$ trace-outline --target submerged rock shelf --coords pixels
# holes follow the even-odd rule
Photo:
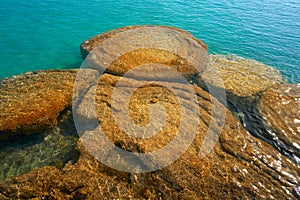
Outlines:
[[[14,177],[27,173],[34,169],[40,168],[46,166],[55,166],[62,169],[66,163],[71,162],[71,163],[75,162],[78,157],[78,152],[74,151],[78,138],[72,117],[71,111],[68,109],[60,115],[58,124],[51,129],[28,136],[23,136],[13,137],[5,141],[1,141],[0,154],[0,166],[1,164],[0,180],[3,180],[7,178]]]
[[[185,31],[169,27],[149,26],[133,26],[114,30],[83,42],[81,49],[86,57],[83,76],[80,76],[80,70],[60,71],[44,71],[36,73],[29,73],[2,81],[0,89],[0,130],[1,146],[0,162],[4,167],[1,174],[0,191],[0,199],[26,199],[31,198],[66,199],[203,199],[299,199],[300,173],[300,165],[297,159],[299,152],[299,100],[299,85],[286,85],[277,70],[254,61],[236,57],[208,55],[206,45]],[[156,164],[149,159],[136,158],[134,163],[127,156],[115,158],[113,152],[118,148],[127,152],[147,154],[162,149],[171,143],[173,147]],[[134,133],[143,137],[134,137],[119,125],[131,123],[129,118],[137,125],[154,130],[158,133],[147,138],[144,131]],[[130,97],[129,116],[117,118],[113,115],[125,112],[121,102],[131,88],[137,88]],[[115,147],[107,151],[105,141],[93,133],[100,127]],[[88,130],[75,128],[78,119],[87,124],[97,121]],[[271,144],[277,138],[290,148],[276,150]],[[153,105],[164,106],[165,115],[153,112]],[[128,173],[134,164],[137,170],[148,169],[144,174]],[[209,94],[212,87],[216,91],[225,92],[227,97]],[[255,137],[246,130],[257,128],[261,139]],[[163,169],[151,171],[158,165],[170,161]],[[179,71],[187,82],[182,82],[178,74],[171,74],[172,70]],[[178,138],[177,133],[183,126],[184,134]],[[127,73],[142,65],[138,72]],[[89,81],[98,76],[105,71],[95,82]],[[144,81],[145,77],[151,80],[151,85]],[[182,146],[184,151],[179,157],[173,152],[181,153]],[[169,84],[169,88],[161,86],[162,83]],[[249,116],[258,116],[252,122]],[[81,137],[77,142],[76,131]],[[114,93],[120,87],[122,93]],[[72,114],[70,109],[73,94]],[[182,120],[182,116],[186,116],[186,121]],[[190,142],[185,140],[192,137]],[[151,64],[158,64],[159,68]],[[214,69],[218,69],[218,75]],[[158,43],[160,48],[156,49]]]

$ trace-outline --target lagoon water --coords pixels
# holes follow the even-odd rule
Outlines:
[[[0,3],[0,79],[33,70],[57,69],[78,68],[82,61],[79,46],[83,41],[93,36],[106,31],[124,26],[148,24],[174,26],[190,32],[196,37],[204,41],[209,47],[209,52],[215,54],[232,54],[256,60],[272,66],[280,70],[287,81],[300,84],[300,0],[252,0],[235,0],[179,1],[139,0],[134,2],[127,0],[113,1],[109,0],[105,1],[95,0],[88,1],[62,0],[34,0],[30,1],[8,0]],[[59,168],[78,159],[78,152],[74,150],[78,137],[70,110],[65,110],[59,118],[59,124],[52,129],[41,133],[9,140],[0,142],[0,182],[10,177],[14,177],[44,166],[55,166]],[[299,164],[299,158],[292,157],[294,148],[284,147],[283,154],[290,156]],[[280,150],[282,146],[275,146],[282,141],[275,138],[271,141],[261,136]],[[234,112],[236,117],[243,118],[243,113]],[[269,164],[272,168],[276,160]],[[284,170],[280,168],[281,173],[286,175]],[[264,158],[264,165],[268,164]],[[254,126],[258,127],[255,120]]]
[[[109,0],[105,1],[99,0],[86,1],[68,0],[63,1],[51,0],[34,0],[30,1],[14,0],[0,2],[0,78],[6,77],[32,70],[55,69],[80,67],[81,59],[79,47],[81,42],[97,34],[116,28],[128,25],[147,24],[153,24],[173,26],[189,31],[195,36],[208,44],[210,53],[223,54],[235,54],[240,56],[257,60],[279,69],[289,82],[300,83],[300,0],[252,0],[235,0],[179,1],[163,1],[159,0],[147,1],[131,1],[127,0],[115,1]]]

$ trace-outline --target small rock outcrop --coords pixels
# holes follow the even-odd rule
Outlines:
[[[214,88],[218,90],[224,89],[226,93],[226,100],[219,98],[217,94],[216,97],[232,111],[236,118],[240,120],[245,128],[253,135],[273,145],[274,145],[273,138],[268,136],[267,131],[262,124],[262,119],[257,111],[257,106],[262,92],[278,84],[283,84],[284,81],[279,71],[271,67],[256,61],[232,55],[210,55],[209,62],[204,72],[199,74],[196,83],[202,88],[209,90],[210,88]]]
[[[214,74],[210,71],[217,69],[219,72],[215,74],[218,75],[222,78],[224,86],[229,98],[233,95],[237,97],[252,97],[276,84],[283,83],[284,81],[279,71],[271,67],[258,62],[253,60],[247,59],[232,55],[210,55],[209,63],[208,66],[203,73],[199,75],[199,79],[198,80],[200,85],[209,84],[214,87],[224,87],[219,83],[214,81],[218,77],[210,77]]]
[[[72,98],[72,92],[74,81],[76,76],[77,70],[63,70],[59,71],[40,71],[22,74],[8,79],[3,79],[0,84],[0,139],[6,139],[15,135],[29,135],[33,133],[47,130],[57,124],[57,119],[61,112],[68,106],[69,106]]]
[[[172,68],[189,80],[193,79],[198,73],[203,71],[208,60],[207,47],[203,42],[195,38],[190,34],[184,31],[170,27],[158,26],[131,26],[118,29],[96,36],[82,43],[81,47],[82,51],[87,53],[92,51],[92,56],[91,54],[87,57],[85,62],[95,63],[97,70],[104,70],[108,73],[118,75],[123,75],[139,66],[145,66],[135,74],[142,78],[152,73],[151,72],[164,69],[167,67],[150,66],[146,64],[158,63]],[[152,78],[156,80],[163,79],[167,79],[172,82],[173,74],[161,73],[160,75]]]
[[[198,42],[201,46],[207,50],[208,48],[206,44],[200,40],[197,39],[193,37],[193,35],[188,32],[177,28],[165,26],[148,26],[144,25],[146,26],[128,26],[116,29],[111,30],[105,33],[100,34],[93,37],[83,42],[80,46],[81,52],[85,55],[86,55],[96,47],[100,45],[99,44],[105,40],[113,37],[116,35],[120,34],[120,33],[136,29],[141,29],[145,28],[158,29],[156,28],[162,29],[168,33],[168,31],[172,30],[180,33],[184,36],[186,36],[190,38],[192,38]],[[147,34],[145,34],[149,36],[151,35]],[[154,38],[149,38],[150,40]],[[164,37],[164,35],[161,36]]]
[[[230,109],[235,112],[240,113],[246,113],[249,108],[255,104],[255,100],[258,98],[260,93],[276,84],[279,84],[284,82],[279,71],[271,67],[258,62],[253,60],[247,59],[232,55],[210,55],[209,62],[204,72],[199,74],[196,82],[197,82],[199,86],[206,89],[209,87],[220,89],[225,89],[226,93],[226,98],[227,102],[225,102]],[[220,99],[221,103],[224,101]]]

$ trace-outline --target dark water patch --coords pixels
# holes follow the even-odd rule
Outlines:
[[[281,139],[276,135],[276,131],[274,128],[268,127],[264,124],[265,119],[263,117],[260,113],[258,107],[258,103],[260,100],[260,96],[259,96],[250,104],[239,104],[239,113],[244,113],[242,114],[243,116],[239,118],[243,125],[246,129],[248,131],[254,136],[262,140],[267,142],[277,149],[280,153],[288,157],[293,160],[293,161],[299,165],[300,165],[300,152],[298,149],[291,145],[289,145]]]

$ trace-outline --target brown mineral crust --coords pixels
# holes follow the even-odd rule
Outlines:
[[[151,152],[161,148],[173,139],[175,133],[178,128],[182,114],[179,109],[181,106],[190,108],[192,118],[198,115],[199,122],[194,141],[184,154],[177,160],[161,170],[139,174],[132,174],[112,169],[102,164],[90,154],[92,147],[87,143],[77,142],[77,148],[80,154],[78,161],[74,164],[70,163],[60,170],[53,167],[42,168],[16,178],[8,179],[0,183],[0,198],[5,199],[13,199],[17,198],[24,199],[33,198],[66,199],[110,199],[114,198],[129,199],[259,199],[297,199],[293,194],[293,186],[299,185],[299,167],[288,159],[277,152],[268,144],[255,138],[245,131],[241,125],[224,106],[216,101],[210,102],[214,99],[208,93],[197,87],[191,86],[197,97],[197,101],[186,101],[181,105],[177,104],[183,99],[190,99],[190,94],[184,85],[174,82],[174,91],[178,91],[176,97],[166,88],[154,83],[142,87],[131,96],[130,110],[132,119],[139,125],[145,125],[149,123],[150,117],[146,114],[154,103],[164,105],[167,115],[167,120],[160,133],[148,140],[133,138],[127,135],[117,126],[111,110],[112,102],[119,99],[110,97],[118,82],[124,90],[128,87],[137,87],[140,81],[129,79],[120,82],[120,77],[105,74],[99,80],[95,98],[96,116],[87,115],[90,108],[86,105],[85,98],[89,97],[89,91],[83,99],[77,110],[78,114],[89,119],[94,117],[98,118],[101,127],[109,139],[119,147],[129,152]],[[209,124],[212,131],[211,139],[217,138],[216,143],[209,154],[200,158],[199,153],[209,129]],[[225,109],[226,114],[224,127],[220,121],[221,117],[217,112],[212,119],[212,109],[214,105],[217,110]],[[150,160],[144,164],[151,167]],[[218,138],[218,131],[222,131],[220,137]],[[200,116],[195,109],[199,109]],[[125,167],[128,163],[123,163]]]
[[[102,42],[108,38],[110,38],[119,33],[122,32],[129,30],[135,29],[143,27],[155,27],[153,26],[148,26],[144,25],[146,26],[128,26],[116,29],[111,30],[105,33],[97,35],[83,42],[80,46],[81,52],[86,55],[97,46]],[[175,30],[182,33],[189,37],[194,37],[188,32],[177,28],[165,26],[158,26],[166,29],[170,29]],[[206,44],[199,40],[195,38],[194,38],[197,42],[207,50],[208,48]]]
[[[186,78],[191,79],[198,73],[195,67],[188,63],[188,61],[181,57],[175,54],[168,51],[156,49],[139,49],[125,54],[121,56],[112,63],[106,70],[106,72],[117,75],[123,75],[127,73],[131,70],[135,70],[136,67],[147,65],[149,67],[145,67],[141,70],[136,71],[135,76],[141,78],[146,77],[150,77],[147,79],[157,80],[162,79],[166,80],[171,73],[167,73],[169,69],[163,69],[167,66],[176,70],[180,74]],[[159,76],[154,76],[153,73],[154,71],[160,72]],[[154,65],[152,67],[148,64],[153,64],[151,63],[161,64],[160,66]],[[169,80],[172,81],[171,77]]]
[[[204,86],[202,85],[208,84],[214,87],[219,88],[224,88],[228,94],[228,97],[235,96],[240,98],[245,97],[252,97],[276,84],[284,83],[284,81],[279,71],[271,67],[258,62],[253,60],[242,58],[237,56],[229,55],[210,55],[209,63],[208,66],[202,74],[199,74],[198,81],[199,85]],[[217,77],[221,77],[221,81],[217,81],[220,79]]]
[[[80,116],[86,124],[94,120],[98,121],[98,127],[94,127],[94,131],[89,129],[84,133],[77,145],[79,159],[74,164],[69,163],[61,169],[50,167],[41,168],[15,178],[8,179],[0,183],[0,199],[138,199],[295,199],[293,188],[300,186],[299,166],[273,149],[270,145],[250,135],[225,107],[207,92],[195,86],[175,82],[169,83],[171,87],[163,87],[162,82],[156,81],[145,82],[135,79],[105,74],[100,77],[98,84],[93,86],[88,78],[81,77],[79,87],[75,89],[75,100],[79,100],[78,104],[74,103],[73,114]],[[185,153],[172,163],[159,170],[140,174],[129,173],[109,168],[91,155],[95,153],[107,153],[103,141],[93,140],[97,138],[97,130],[101,129],[112,144],[128,152],[141,153],[155,152],[167,146],[176,139],[182,125],[188,134],[183,135],[183,140],[191,136],[195,137]],[[155,58],[151,53],[178,59],[176,54],[168,55],[169,52],[149,48],[126,52],[112,62],[108,61],[118,48],[111,49],[107,46],[108,66],[115,67],[124,65],[133,67],[140,64],[147,64],[148,60],[144,56],[150,54],[149,61],[158,59],[158,63],[169,65],[173,63],[160,58]],[[81,48],[86,52],[98,47],[108,39],[126,31],[143,28],[138,26],[121,28],[93,38],[82,44]],[[140,138],[129,135],[120,125],[130,123],[130,119],[139,127],[146,127],[150,124],[159,132],[150,138]],[[261,90],[253,86],[254,90],[247,90],[246,94],[230,89],[225,80],[225,89],[239,97],[250,96]],[[114,167],[126,170],[133,164],[121,156],[116,163],[112,162]],[[162,160],[167,162],[177,157],[176,153],[170,151],[163,155]],[[153,106],[163,106],[165,110],[165,119],[161,113],[150,113]],[[188,33],[167,27],[157,27],[161,30],[182,32],[183,37],[192,37]],[[143,164],[148,169],[155,167],[149,155],[149,160],[144,160]],[[117,119],[114,114],[123,113],[127,106],[129,112],[128,116]],[[184,148],[184,142],[176,141],[173,150]],[[127,97],[131,100],[126,107],[122,107],[120,102]],[[109,154],[100,154],[106,156],[104,161],[115,161]],[[225,79],[231,77],[234,72],[229,68],[228,76],[220,76]],[[214,76],[208,73],[211,77],[205,81],[213,85]],[[90,70],[91,75],[97,77],[98,70]],[[141,55],[144,61],[133,61]],[[183,121],[184,116],[188,116],[188,122]],[[270,86],[268,76],[265,85]],[[203,150],[209,150],[212,148],[206,156]],[[181,58],[180,63],[184,65],[185,61]],[[236,77],[244,77],[243,72]],[[134,89],[132,95],[128,89]],[[119,88],[121,93],[114,93]],[[164,122],[164,118],[166,122],[161,126],[160,122]],[[145,39],[151,37],[146,34]],[[197,42],[204,48],[204,44]],[[130,56],[137,56],[130,60]]]
[[[173,91],[164,87],[158,82],[151,82],[140,87],[140,81],[120,77],[107,74],[105,74],[99,78],[99,87],[97,88],[95,106],[102,130],[116,143],[122,145],[122,148],[138,143],[140,145],[133,145],[131,151],[135,151],[137,146],[140,151],[145,152],[154,151],[162,148],[175,137],[178,132],[179,125],[181,121],[180,118],[183,117],[180,111],[180,106],[177,98],[174,96]],[[138,139],[133,137],[125,137],[128,135],[120,128],[119,124],[126,124],[129,118],[125,116],[118,119],[118,123],[116,123],[115,118],[110,109],[113,103],[116,114],[125,108],[119,105],[120,99],[124,98],[130,88],[138,88],[130,98],[129,111],[130,118],[139,126],[145,126],[150,123],[150,118],[149,113],[150,107],[156,104],[164,107],[167,113],[166,120],[167,125],[159,124],[163,121],[158,121],[153,127],[158,127],[162,125],[162,130],[156,133],[155,137]],[[188,108],[190,120],[189,124],[185,124],[185,129],[189,129],[193,124],[197,122],[198,117],[197,112],[193,112],[193,109],[197,109],[197,104],[189,102],[194,99],[187,89],[192,86],[176,83],[171,83],[172,86],[177,92],[183,105]],[[119,96],[112,96],[114,91],[115,87],[119,87],[121,92]],[[210,110],[211,105],[206,101],[202,106]],[[88,105],[80,106],[80,109],[87,109]],[[192,87],[192,90],[199,90],[195,87]],[[154,116],[155,118],[159,118],[159,116]],[[84,99],[82,103],[86,102]],[[201,126],[204,130],[206,128]]]
[[[279,71],[271,67],[256,61],[232,55],[210,55],[209,62],[204,72],[198,75],[197,84],[202,88],[209,91],[211,93],[216,93],[215,97],[219,99],[224,104],[234,113],[235,117],[239,119],[247,130],[252,134],[272,144],[272,139],[266,137],[266,131],[262,129],[261,120],[256,111],[256,106],[262,92],[278,84],[285,83]],[[224,96],[218,97],[219,94],[223,94],[225,90],[226,96],[225,100]]]
[[[72,90],[77,70],[67,70],[55,71],[40,71],[27,73],[7,79],[2,79],[0,87],[0,138],[4,139],[9,132],[13,135],[18,134],[23,134],[27,135],[36,132],[47,130],[57,124],[57,118],[64,109],[69,106],[72,98]]]
[[[209,62],[204,72],[199,74],[196,81],[199,86],[207,90],[208,87],[220,90],[225,90],[226,94],[226,98],[227,104],[231,110],[238,112],[242,112],[247,115],[248,109],[256,103],[254,101],[259,97],[260,93],[271,87],[276,84],[285,83],[279,71],[271,67],[256,61],[239,57],[232,55],[210,55]]]
[[[33,198],[42,199],[101,199],[122,198],[129,199],[133,197],[133,194],[129,187],[127,174],[115,171],[99,163],[96,159],[89,155],[79,141],[78,148],[80,151],[80,158],[74,165],[68,164],[61,170],[54,167],[46,167],[34,170],[22,176],[7,180],[7,181],[0,183],[0,195],[1,199],[35,199]]]
[[[300,160],[300,111],[300,84],[283,84],[281,85],[277,85],[263,92],[258,105],[258,113],[261,117],[261,121],[268,132],[273,134],[272,137],[277,137],[277,139],[283,142],[284,146],[281,148],[288,148],[296,159]]]
[[[100,71],[104,70],[108,73],[121,76],[139,67],[143,69],[135,73],[135,77],[144,78],[150,76],[151,79],[172,81],[174,79],[174,74],[165,72],[169,68],[173,69],[177,73],[176,77],[180,75],[190,81],[195,78],[198,73],[203,71],[206,66],[208,57],[207,50],[207,46],[201,41],[195,38],[190,34],[184,31],[172,27],[156,26],[139,26],[135,27],[126,27],[108,32],[95,37],[88,40],[81,45],[82,50],[90,53],[85,60],[85,68],[95,69]],[[151,77],[152,73],[156,71],[161,71],[160,75],[155,76]]]
[[[211,152],[206,157],[199,159],[198,154],[202,146],[204,137],[207,132],[212,113],[211,96],[199,88],[193,87],[198,99],[198,103],[190,101],[182,105],[188,107],[194,110],[197,106],[201,114],[197,117],[201,118],[198,130],[195,140],[186,153],[178,160],[169,166],[159,171],[152,173],[149,179],[155,184],[155,188],[163,188],[161,192],[166,199],[175,197],[184,199],[193,198],[253,198],[259,199],[268,198],[282,198],[281,196],[288,198],[293,198],[293,196],[284,190],[292,192],[292,186],[299,184],[299,166],[296,165],[287,158],[278,153],[268,144],[255,138],[245,131],[239,122],[235,120],[229,111],[226,109],[226,120],[219,139]],[[132,103],[128,107],[132,112],[130,116],[137,124],[144,125],[150,122],[149,116],[145,115],[153,102],[162,104],[166,109],[168,118],[163,130],[149,140],[145,139],[142,140],[130,137],[124,133],[116,123],[111,111],[112,100],[111,96],[114,89],[121,78],[106,74],[101,77],[99,83],[100,87],[97,88],[95,102],[98,118],[102,129],[110,140],[125,150],[132,152],[150,152],[155,151],[163,147],[173,139],[178,130],[178,123],[180,123],[180,114],[178,102],[167,89],[159,86],[159,83],[149,85],[139,89],[131,98]],[[173,83],[175,88],[181,91],[179,98],[190,99],[189,93],[183,90],[184,87],[177,83]],[[140,84],[135,80],[127,79],[120,84],[124,88],[129,87],[136,87]],[[215,119],[211,119],[216,122],[212,124],[212,129],[217,131],[221,130],[218,113]],[[216,103],[217,110],[225,109],[220,103]],[[86,106],[79,107],[79,114],[82,108],[88,109]],[[197,113],[191,113],[195,115],[192,118],[196,117]],[[119,100],[116,96],[114,100]],[[172,109],[172,113],[167,111]],[[127,163],[123,163],[125,168]]]

